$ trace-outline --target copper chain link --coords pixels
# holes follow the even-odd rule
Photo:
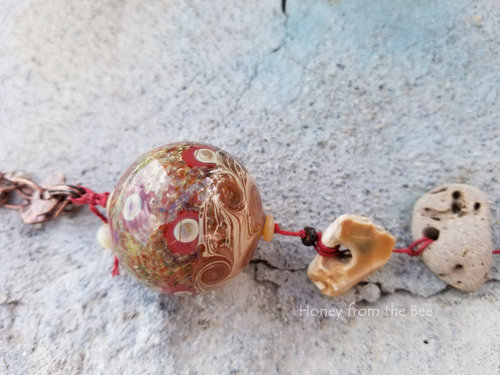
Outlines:
[[[51,175],[43,181],[41,185],[37,184],[27,176],[19,172],[4,173],[0,172],[0,206],[18,211],[24,223],[29,224],[33,224],[40,223],[57,218],[61,213],[73,210],[77,206],[71,205],[70,198],[80,198],[85,192],[81,187],[66,184],[64,176],[60,174],[55,174]]]

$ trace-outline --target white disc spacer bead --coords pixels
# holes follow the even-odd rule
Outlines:
[[[97,239],[100,245],[105,248],[108,249],[112,250],[112,245],[110,228],[109,224],[102,224],[99,228],[97,232]]]

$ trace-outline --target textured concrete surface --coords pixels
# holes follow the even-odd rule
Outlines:
[[[86,184],[98,191],[110,191],[122,172],[138,155],[157,145],[188,139],[212,143],[237,156],[256,178],[267,211],[285,228],[295,229],[310,224],[322,230],[341,212],[366,215],[395,235],[401,247],[409,243],[412,204],[431,187],[450,182],[471,183],[486,192],[491,199],[493,243],[500,248],[500,171],[500,6],[496,0],[391,1],[329,0],[288,0],[286,17],[281,11],[279,1],[189,1],[6,0],[0,7],[0,170],[24,170],[39,180],[53,171],[65,172],[69,182]],[[417,259],[395,254],[387,265],[354,290],[337,299],[324,298],[307,279],[304,271],[314,254],[294,239],[278,238],[271,243],[261,243],[251,264],[231,283],[217,291],[192,298],[163,296],[149,291],[125,274],[111,279],[112,254],[99,248],[94,236],[100,221],[85,210],[42,226],[25,227],[15,212],[0,210],[0,374],[55,374],[284,373],[344,374],[417,372],[497,374],[499,370],[500,257],[496,257],[487,283],[477,293],[465,293],[448,288]]]

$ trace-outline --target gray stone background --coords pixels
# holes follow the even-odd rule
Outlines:
[[[500,120],[500,4],[495,0],[397,0],[288,0],[286,16],[281,12],[279,0],[223,1],[119,0],[4,0],[0,6],[0,171],[25,170],[39,181],[51,172],[65,172],[70,183],[81,183],[100,191],[109,191],[129,164],[152,147],[180,140],[202,141],[219,146],[239,158],[256,179],[267,211],[289,230],[310,224],[322,230],[340,213],[364,214],[397,236],[399,247],[408,245],[412,205],[425,191],[445,182],[465,182],[482,188],[491,198],[493,243],[500,248],[499,204]],[[277,374],[281,374],[446,373],[498,374],[500,370],[500,256],[496,257],[487,283],[477,293],[465,293],[445,286],[417,259],[395,254],[388,265],[355,289],[336,299],[321,296],[304,272],[314,253],[294,238],[277,238],[271,243],[261,242],[251,263],[239,277],[217,291],[195,297],[172,297],[151,292],[126,274],[111,279],[112,253],[100,248],[94,237],[100,221],[86,209],[42,226],[24,226],[15,212],[0,210],[0,374]],[[301,314],[301,308],[343,309],[339,319]],[[431,316],[411,316],[412,308],[425,309]],[[404,314],[383,314],[390,307],[406,309]],[[354,302],[357,314],[348,313],[348,306]]]

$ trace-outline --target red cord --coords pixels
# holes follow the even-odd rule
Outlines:
[[[398,253],[403,253],[407,254],[411,256],[417,256],[421,254],[427,247],[435,241],[431,239],[427,238],[424,237],[411,243],[408,247],[400,249],[394,249],[393,252]],[[492,253],[495,254],[500,254],[500,249],[498,250],[493,250]]]
[[[346,252],[344,251],[339,251],[340,245],[338,245],[332,248],[330,248],[323,244],[321,240],[322,236],[322,232],[318,232],[317,235],[318,235],[318,239],[317,240],[313,246],[316,251],[319,255],[327,257],[331,257],[341,255]]]
[[[96,206],[106,207],[107,201],[110,194],[109,192],[101,193],[96,193],[89,188],[80,186],[79,188],[84,189],[84,194],[78,198],[74,198],[74,197],[70,199],[71,203],[76,206],[89,205],[89,209],[96,215],[105,223],[108,223],[108,219],[98,210]]]
[[[322,256],[327,257],[331,257],[340,255],[344,252],[339,251],[340,245],[333,248],[330,248],[324,245],[321,240],[322,234],[321,232],[317,232],[317,239],[314,243],[313,246],[317,253]],[[299,238],[304,239],[307,235],[305,230],[293,231],[286,231],[281,229],[278,223],[275,222],[274,233],[283,235],[301,237]]]
[[[423,237],[411,243],[408,247],[404,248],[394,249],[393,253],[403,253],[412,256],[419,256],[428,246],[434,242],[434,240],[429,238]],[[333,248],[329,248],[321,242],[322,233],[317,231],[317,239],[314,241],[313,246],[317,253],[322,256],[329,257],[341,255],[347,251],[339,251],[340,245]],[[299,237],[303,240],[307,235],[305,230],[293,231],[286,231],[281,229],[278,223],[275,222],[274,233],[282,235]],[[500,254],[500,249],[496,250],[493,250],[493,254]]]
[[[286,231],[281,229],[278,223],[275,223],[274,229],[274,233],[284,235],[291,236],[295,236],[303,238],[306,234],[304,230],[300,230],[295,232],[291,231]]]
[[[114,266],[112,272],[112,277],[118,276],[120,274],[119,269],[119,260],[115,254],[114,259]]]
[[[107,203],[110,193],[108,192],[100,193],[96,193],[92,190],[90,188],[79,186],[80,189],[84,190],[84,194],[77,198],[70,198],[71,203],[77,206],[89,205],[89,209],[105,223],[107,224],[108,220],[106,216],[99,211],[96,206],[106,207]],[[114,257],[114,264],[112,272],[113,277],[119,275],[119,260],[115,254]]]
[[[394,249],[393,252],[396,253],[403,253],[407,254],[411,256],[419,256],[430,244],[434,242],[434,240],[429,238],[424,237],[415,241],[408,246],[409,247],[398,249]]]

